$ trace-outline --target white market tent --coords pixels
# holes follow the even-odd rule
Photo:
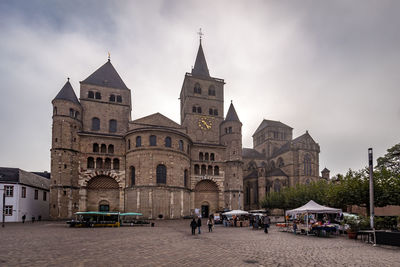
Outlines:
[[[324,206],[323,206],[317,203],[312,200],[311,199],[308,203],[298,208],[291,210],[286,211],[285,216],[289,215],[302,214],[306,213],[307,215],[307,221],[306,219],[307,228],[308,230],[308,214],[311,213],[311,214],[316,213],[341,213],[342,211],[343,210]],[[308,236],[308,232],[307,230],[307,234]]]
[[[234,210],[227,212],[221,214],[224,215],[243,215],[250,214],[246,211],[240,210]]]

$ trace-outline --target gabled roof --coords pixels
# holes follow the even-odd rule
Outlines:
[[[257,151],[257,150],[249,148],[243,148],[242,151],[242,157],[245,158],[265,158],[265,156]]]
[[[0,181],[3,182],[18,182],[19,180],[19,169],[17,168],[12,168],[0,167]]]
[[[182,127],[177,123],[165,116],[159,113],[155,113],[133,121],[131,122],[135,124],[140,124],[144,126],[153,126],[160,127],[177,128],[181,129]]]
[[[303,143],[307,141],[305,140],[310,140],[314,143],[316,143],[313,139],[308,132],[309,131],[305,131],[307,132],[302,135],[292,140],[292,144]]]
[[[201,76],[210,77],[209,71],[208,68],[204,54],[202,47],[201,42],[200,43],[194,67],[192,70],[192,74],[195,75]]]
[[[80,103],[69,81],[69,77],[68,80],[59,92],[54,99],[54,100],[59,99],[70,101],[76,104],[80,105]]]
[[[294,129],[289,126],[279,121],[267,120],[265,118],[254,133],[253,136],[259,132],[260,131],[267,127],[279,127],[292,129]]]
[[[280,176],[284,176],[288,177],[288,175],[279,168],[276,168],[270,171],[267,171],[266,176],[267,177]]]
[[[225,121],[236,121],[240,122],[240,121],[237,114],[235,109],[233,105],[233,103],[231,103],[226,116]]]
[[[321,172],[323,173],[326,172],[330,172],[330,170],[325,167]]]
[[[83,81],[81,83],[96,85],[100,86],[116,88],[121,89],[128,89],[127,87],[111,63],[109,58],[109,60],[92,74]]]
[[[38,188],[49,190],[50,186],[50,179],[28,172],[22,170],[17,168],[14,168],[0,167],[0,182],[18,183]]]

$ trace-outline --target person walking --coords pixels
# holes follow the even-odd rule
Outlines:
[[[197,221],[198,233],[199,234],[201,234],[201,227],[202,223],[201,218],[200,216]]]
[[[297,223],[295,220],[293,223],[293,229],[295,236],[297,233]]]
[[[264,217],[264,231],[267,235],[268,232],[268,230],[270,223],[270,219],[268,215]]]
[[[26,217],[25,213],[22,217],[22,222],[25,223]]]
[[[212,232],[213,223],[212,218],[209,218],[207,222],[209,232]]]
[[[195,231],[197,227],[197,223],[196,222],[194,217],[190,224],[192,231],[192,235],[195,235]]]

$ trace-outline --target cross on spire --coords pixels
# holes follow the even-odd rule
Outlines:
[[[108,52],[108,61],[110,61],[110,52]]]
[[[198,33],[197,33],[199,36],[200,42],[200,44],[202,40],[202,36],[205,34],[203,32],[202,34],[202,29],[200,28]]]

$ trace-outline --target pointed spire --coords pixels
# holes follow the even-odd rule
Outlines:
[[[70,101],[76,104],[80,105],[80,103],[74,91],[72,86],[69,81],[69,77],[68,76],[67,81],[63,87],[54,99],[54,100],[59,99]]]
[[[201,28],[199,33],[200,37],[200,42],[198,52],[196,58],[195,64],[193,69],[192,70],[192,74],[195,75],[201,76],[210,77],[210,76],[206,61],[202,47],[202,43],[201,42],[203,33],[201,33]]]
[[[115,88],[124,89],[128,89],[127,87],[115,69],[110,60],[108,57],[108,61],[82,82],[83,83],[95,85]]]
[[[225,121],[236,121],[240,122],[240,121],[237,114],[232,102],[232,100],[225,119]]]

